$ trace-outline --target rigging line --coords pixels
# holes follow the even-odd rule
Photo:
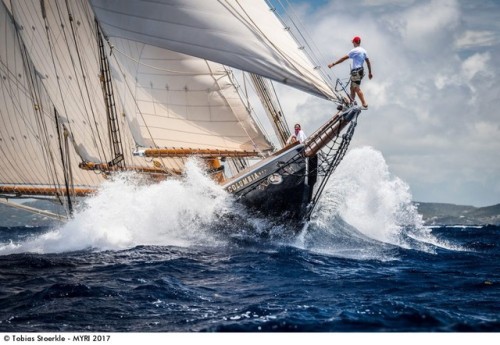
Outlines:
[[[21,105],[20,94],[21,92],[26,98],[30,97],[29,93],[30,91],[22,84],[18,82],[17,78],[11,76],[4,79],[9,80],[9,84],[15,84],[14,88],[18,91],[15,95],[13,92],[13,88],[12,86],[8,87],[2,83],[5,88],[4,92],[8,92],[10,101],[12,102],[12,106],[17,109],[18,108],[17,104]],[[34,136],[36,135],[34,129],[30,125],[24,118],[24,113],[18,109],[18,112],[23,118],[27,130]],[[30,102],[28,107],[32,109],[33,105],[32,102]],[[15,103],[14,100],[18,100]],[[5,101],[7,98],[4,97]],[[8,91],[11,90],[12,92]],[[6,104],[6,102],[3,103]]]
[[[238,94],[239,94],[241,99],[246,100],[244,104],[250,114],[254,114],[252,116],[263,133],[267,141],[271,148],[270,150],[271,152],[275,151],[275,146],[271,139],[271,137],[262,123],[262,122],[254,108],[251,104],[247,85],[249,84],[255,94],[256,92],[255,85],[248,80],[249,73],[242,71],[241,72],[243,84],[243,89],[240,85],[239,82],[235,76],[233,70],[228,67],[229,72],[230,74],[229,78],[232,80]],[[235,165],[237,163],[232,163]]]
[[[6,135],[2,135],[2,140],[3,144],[0,146],[5,157],[10,157],[13,159],[7,159],[4,161],[2,160],[3,164],[9,164],[13,170],[18,170],[19,172],[20,178],[26,181],[30,181],[24,174],[30,169],[20,169],[18,165],[14,166],[13,162],[19,162],[19,160],[14,158],[18,156],[17,150],[11,150],[15,152],[12,155],[10,147],[11,143],[15,149],[15,143],[14,145],[10,139],[11,139],[12,134],[8,133],[9,129],[13,130],[14,126],[12,122],[13,119],[18,119],[18,116],[13,115],[23,113],[18,108],[18,104],[21,101],[15,102],[16,96],[13,94],[14,90],[2,81],[2,93],[3,105],[7,105],[9,101],[14,113],[12,114],[4,112],[7,107],[0,107],[0,117],[3,124],[0,130],[0,134],[1,133]],[[9,149],[9,155],[4,150],[4,146]],[[9,122],[9,124],[5,123],[6,118]],[[6,133],[3,133],[3,129],[7,131]],[[17,127],[19,127],[19,125],[16,121]],[[19,148],[19,144],[17,147]]]
[[[143,122],[144,123],[150,139],[155,147],[158,147],[149,128],[146,124],[146,121],[144,115],[141,110],[138,103],[136,95],[137,89],[135,92],[132,90],[125,73],[120,62],[117,57],[113,53],[113,59],[116,63],[116,65],[118,68],[125,81],[124,83],[126,86],[132,99],[136,109],[140,116]],[[137,146],[141,146],[136,142],[135,142]],[[109,46],[110,42],[108,41],[107,41]]]
[[[19,169],[18,165],[14,165],[14,163],[19,161],[15,159],[8,159],[13,158],[17,156],[17,153],[12,154],[8,146],[10,146],[10,140],[6,140],[2,139],[2,143],[0,146],[0,150],[6,159],[2,159],[2,169],[0,169],[0,173],[9,170],[4,168],[9,165],[12,171],[18,171],[21,179],[28,181],[28,178],[24,177],[25,169]],[[4,119],[7,117],[3,113],[3,108],[0,108],[0,117],[4,123],[2,129],[9,128],[5,124]],[[11,179],[6,176],[2,174],[2,178],[1,181],[7,181]],[[9,150],[5,152],[4,148]]]
[[[22,79],[15,76],[8,64],[7,60],[1,64],[6,68],[6,76],[2,76],[2,93],[4,101],[2,104],[6,105],[8,101],[16,113],[23,114],[18,108],[21,104],[20,98],[16,103],[17,96],[13,93],[16,90],[21,91],[20,84]],[[19,159],[16,159],[18,150],[8,148],[11,146],[19,148],[21,141],[17,147],[12,140],[14,139],[10,133],[4,133],[9,139],[4,141],[5,146],[8,150],[8,155],[4,149],[2,144],[2,151],[5,157],[10,157],[13,159],[7,159],[4,164],[8,164],[14,171],[17,171],[16,175],[28,182],[29,180],[25,175],[30,169],[30,167],[25,167],[26,161],[22,160],[23,168],[18,164],[15,166],[13,162],[19,163]],[[4,21],[5,29],[5,33],[11,32],[11,37],[15,42],[19,39],[16,33],[15,21],[13,17],[13,14],[8,12],[3,2],[1,5],[4,12],[4,16],[7,20]],[[4,110],[3,107],[0,113],[3,123],[2,130],[9,128],[14,129],[12,122],[15,118],[17,127],[20,128],[18,121],[18,117],[11,114],[1,115]],[[15,58],[18,56],[16,48],[18,46],[14,43],[14,52]],[[5,119],[8,119],[10,127],[5,123]],[[29,105],[27,109],[31,109],[31,105]],[[11,86],[15,82],[15,87]],[[6,45],[9,41],[5,40]],[[7,30],[8,28],[12,28],[12,30]],[[8,93],[9,97],[6,96]]]
[[[289,135],[291,134],[289,131],[289,126],[287,122],[287,120],[284,114],[283,109],[280,102],[279,98],[274,87],[274,86],[273,82],[269,80],[269,83],[273,93],[279,109],[282,115],[281,121],[282,120],[285,126],[287,134]]]
[[[65,28],[66,26],[61,31],[64,37],[64,41],[67,52],[71,62],[71,66],[76,77],[78,90],[84,109],[81,113],[79,108],[77,113],[84,115],[88,121],[90,129],[90,136],[96,149],[101,159],[106,159],[106,153],[96,117],[96,113],[93,106],[94,102],[91,98],[91,96],[86,76],[90,75],[86,69],[85,71],[82,61],[78,41],[73,23],[73,16],[69,8],[68,2],[66,0],[66,10],[71,29],[71,35],[73,39],[73,45],[75,49],[79,67],[83,77],[83,83],[85,87],[85,92],[90,108],[90,113],[87,109],[87,106],[81,84],[78,79],[80,74],[77,71],[76,64],[70,46],[70,41],[67,36]],[[62,11],[56,1],[57,12],[62,23],[63,19]],[[84,159],[80,154],[79,150],[75,150],[82,160]],[[90,126],[93,122],[95,125],[94,129]],[[66,114],[66,117],[70,118],[71,114]]]
[[[101,79],[102,87],[106,109],[108,127],[109,141],[112,156],[111,159],[111,164],[116,165],[125,169],[125,165],[123,151],[122,138],[120,130],[120,122],[117,115],[115,98],[112,77],[104,43],[103,36],[99,28],[99,25],[96,19],[97,37],[99,49]]]
[[[270,142],[269,138],[271,137],[263,125],[250,101],[250,99],[247,84],[249,84],[251,89],[253,90],[254,94],[258,95],[255,84],[247,79],[252,76],[249,73],[242,71],[242,76],[244,84],[244,89],[243,95],[239,96],[242,97],[244,95],[247,101],[246,106],[249,112],[253,114],[252,116],[256,121],[269,142]],[[234,74],[231,70],[232,77],[231,75],[231,80],[234,80],[235,85],[237,82],[237,88],[239,94],[241,89],[239,83],[234,76]],[[274,143],[269,144],[274,147]]]
[[[61,79],[58,72],[63,72],[58,70],[58,65],[63,69],[65,61],[57,59],[57,64],[56,61],[56,57],[59,58],[59,56],[66,56],[65,52],[62,47],[58,45],[54,45],[53,42],[58,42],[61,37],[66,37],[64,28],[56,32],[52,33],[51,28],[49,25],[49,19],[46,15],[44,18],[45,28],[46,37],[45,38],[48,44],[48,49],[50,52],[50,57],[52,61],[52,68],[54,71],[57,82],[57,87],[60,96],[63,109],[64,117],[68,119],[68,126],[73,133],[79,133],[72,127],[72,121],[69,121],[71,118],[71,114],[68,110],[67,98],[62,97],[62,92],[63,88],[61,84]],[[57,52],[62,54],[54,56],[54,49],[58,49],[57,48],[61,49]],[[67,84],[66,90],[72,90],[71,84]],[[66,42],[65,47],[69,50],[68,42],[67,37],[64,42]],[[79,109],[76,109],[73,104],[73,111],[79,114]],[[51,10],[49,14],[53,14],[55,12]],[[70,52],[69,55],[72,60],[72,55]],[[59,12],[59,18],[61,18],[60,10]],[[95,145],[98,149],[99,145]],[[62,19],[59,20],[63,23]],[[68,103],[71,105],[71,102]],[[62,26],[64,27],[64,23]]]
[[[29,59],[28,52],[23,48],[23,54],[25,61],[27,71],[29,70],[28,74],[30,78],[30,90],[32,94],[31,97],[35,101],[34,114],[34,118],[36,122],[40,136],[40,140],[42,144],[41,151],[45,158],[42,162],[45,162],[47,172],[49,179],[52,178],[52,182],[55,186],[59,185],[58,180],[57,168],[49,137],[53,137],[49,132],[49,127],[47,124],[44,112],[43,102],[41,102],[41,98],[39,86],[37,82],[37,76],[35,75],[34,68]]]
[[[262,156],[264,156],[263,152],[254,140],[254,138],[250,136],[247,129],[242,123],[242,119],[240,119],[238,114],[232,105],[225,96],[222,92],[222,89],[219,83],[219,79],[218,79],[214,77],[214,81],[217,86],[218,86],[219,90],[219,94],[222,96],[226,103],[232,111],[234,115],[238,121],[239,126],[243,129],[247,136],[250,140],[254,148],[258,150],[259,154]],[[229,79],[233,82],[233,80],[231,80],[230,74],[226,68],[227,67],[223,66],[226,71],[226,74]],[[209,70],[212,71],[212,69],[210,65],[206,59],[205,61]],[[242,104],[244,104],[245,103],[241,97],[241,96],[238,91],[237,93]],[[249,113],[248,115],[253,119],[252,115]],[[234,87],[234,83],[232,83],[233,88]]]
[[[294,67],[295,65],[293,60],[270,39],[267,36],[251,18],[249,14],[245,10],[238,0],[236,2],[241,11],[246,16],[242,16],[238,10],[226,0],[226,9],[237,19],[244,23],[248,29],[257,35],[263,38],[263,43],[266,43],[276,51],[285,61],[289,63],[289,67],[295,71],[298,74],[303,77],[306,77],[301,71]]]
[[[136,98],[126,75],[123,69],[122,65],[116,55],[117,54],[112,54],[113,60],[115,61],[115,65],[118,69],[123,77],[124,81],[124,86],[130,95],[133,102],[136,110],[142,120],[144,124],[144,128],[145,128],[154,147],[160,147],[156,143],[154,139],[150,129],[147,123]],[[172,176],[175,175],[164,163],[164,172]],[[140,146],[136,140],[132,134],[132,138],[137,148]],[[125,102],[123,99],[121,103]],[[110,45],[109,41],[106,42]],[[162,164],[164,161],[162,158]],[[172,164],[176,164],[175,162]],[[125,97],[125,95],[122,96]]]
[[[252,104],[251,104],[247,85],[250,84],[250,87],[257,96],[256,86],[248,80],[250,73],[244,72],[246,71],[241,71],[244,85],[244,90],[240,87],[239,83],[236,78],[232,69],[230,69],[231,73],[230,78],[236,86],[237,93],[241,95],[240,98],[246,98],[246,103],[244,104],[248,111],[252,116],[263,133],[271,149],[266,151],[274,152],[276,150],[275,143],[270,139],[271,137],[268,132],[264,126],[255,109]],[[244,159],[243,157],[239,160]],[[244,93],[242,95],[239,93]],[[233,164],[236,166],[236,163]]]
[[[318,92],[322,94],[329,100],[329,95],[325,93],[317,87],[315,82],[311,78],[295,67],[295,60],[294,60],[274,43],[272,40],[265,35],[251,18],[249,14],[245,10],[238,0],[236,2],[240,8],[242,12],[246,15],[246,18],[240,15],[238,16],[242,22],[247,23],[247,27],[255,32],[260,34],[261,37],[265,38],[265,42],[270,46],[274,48],[276,52],[278,52],[285,61],[289,63],[289,68],[296,72],[300,76],[314,86]],[[329,87],[331,92],[336,96],[337,96],[332,88],[326,83],[324,84]],[[297,45],[300,45],[294,37],[290,35]],[[227,4],[228,7],[235,8],[228,4]],[[233,13],[234,16],[237,17],[237,13]]]
[[[300,19],[293,7],[288,0],[284,0],[288,3],[288,8],[292,9],[292,13],[293,13],[296,20],[290,17],[291,20],[295,27],[297,31],[303,38],[304,41],[310,48],[311,53],[315,56],[317,63],[320,67],[321,74],[323,75],[330,84],[333,89],[333,82],[331,78],[329,72],[337,79],[339,78],[333,70],[327,70],[322,67],[327,64],[327,60],[321,52],[321,51],[317,46],[315,41],[311,38],[308,40],[305,36],[301,35],[304,30],[308,36],[311,37],[305,28],[305,26]],[[301,30],[295,21],[298,21],[300,26],[304,28]],[[313,43],[313,46],[309,44],[309,41]],[[281,0],[277,0],[280,2],[281,4]]]
[[[285,6],[281,0],[277,0],[283,10],[287,16],[297,32],[301,39],[300,40],[296,39],[299,42],[307,47],[308,55],[311,59],[313,63],[318,67],[317,69],[325,82],[330,88],[334,93],[337,98],[337,102],[343,102],[341,98],[337,93],[333,86],[333,82],[327,70],[323,69],[323,61],[326,61],[321,52],[318,48],[315,42],[305,28],[305,26],[300,19],[293,7],[288,0],[285,1],[289,6]],[[283,24],[285,22],[276,12],[276,14]],[[290,34],[295,38],[294,32],[290,30]],[[265,0],[271,8],[270,0]],[[309,39],[307,39],[303,33],[305,31]],[[288,13],[292,12],[293,17]],[[285,9],[287,8],[292,10],[290,11]],[[331,73],[335,76],[334,72]],[[296,24],[298,20],[299,24]]]
[[[147,64],[143,62],[142,63],[140,59],[137,59],[129,55],[119,48],[115,47],[117,46],[112,46],[112,50],[113,52],[117,52],[124,56],[126,58],[132,61],[133,61],[139,65],[153,69],[159,71],[171,73],[175,75],[184,76],[189,76],[210,75],[209,73],[206,74],[190,72],[187,72],[158,67],[153,65]],[[225,74],[221,73],[219,74],[215,74],[218,75],[225,76],[223,75]]]
[[[4,100],[6,90],[10,96],[10,100],[12,103],[12,107],[15,112],[14,114],[2,115],[2,120],[6,118],[9,120],[9,126],[4,123],[3,128],[10,128],[16,133],[21,131],[14,131],[15,126],[19,129],[23,128],[18,122],[20,118],[27,126],[24,112],[19,108],[20,104],[20,100],[17,102],[13,101],[17,98],[13,94],[8,92],[8,89],[3,87]],[[27,165],[28,161],[23,159],[24,160],[19,160],[19,156],[18,152],[23,142],[19,142],[17,145],[11,140],[4,140],[6,146],[12,143],[12,150],[14,153],[9,155],[16,163],[22,163],[22,168],[19,164],[15,166],[17,167],[18,174],[22,180],[27,181],[32,180],[24,173],[33,172],[28,176],[33,176],[34,170],[32,170],[31,166]],[[32,146],[32,150],[26,150],[25,153],[30,153],[35,151]],[[8,134],[9,139],[13,139],[12,134]],[[14,119],[16,126],[12,125]],[[28,107],[29,110],[32,106],[31,104]],[[7,162],[12,163],[10,159]],[[32,162],[34,159],[30,157]],[[9,153],[12,151],[9,149]],[[28,142],[31,144],[31,141]],[[14,115],[17,114],[18,116]]]
[[[314,63],[317,64],[321,71],[321,74],[325,76],[327,75],[323,69],[323,64],[320,62],[325,59],[322,57],[321,52],[318,48],[315,42],[307,31],[305,26],[291,4],[289,0],[285,0],[287,6],[283,5],[283,0],[277,0],[278,2],[284,10],[291,22],[294,26],[296,31],[301,38],[300,42],[305,45],[309,48],[310,55]]]
[[[36,71],[26,46],[20,42],[23,42],[19,35],[20,48],[23,60],[24,69],[29,77],[28,82],[30,94],[30,98],[35,101],[34,112],[34,118],[36,122],[40,136],[40,140],[43,148],[41,151],[45,158],[44,162],[49,179],[52,178],[52,182],[55,186],[59,185],[56,165],[49,138],[50,136],[43,110],[43,102],[41,102],[40,88],[37,82],[38,79]]]
[[[288,125],[283,115],[283,111],[276,102],[276,94],[274,94],[274,99],[268,88],[272,88],[272,84],[268,82],[263,78],[255,74],[251,74],[251,78],[255,89],[257,89],[257,94],[263,105],[273,128],[277,136],[279,137],[281,146],[285,146],[287,140],[290,136],[290,133],[288,129]]]
[[[71,30],[74,46],[78,60],[79,66],[83,77],[83,83],[85,87],[85,92],[90,108],[90,112],[92,116],[94,125],[96,123],[95,130],[90,131],[91,136],[98,153],[99,151],[98,141],[102,152],[102,157],[106,157],[104,147],[99,128],[97,124],[96,114],[93,105],[88,84],[84,75],[90,75],[85,73],[84,69],[77,37],[74,25],[74,19],[69,7],[68,0],[66,0],[66,8]],[[89,122],[89,124],[92,123],[84,97],[83,91],[80,83],[78,80],[79,76],[69,45],[69,41],[66,36],[66,31],[63,30],[68,51],[72,64],[73,70],[77,79],[77,84],[85,111],[83,112],[86,116]],[[61,22],[62,22],[62,15],[57,2],[56,4]],[[97,139],[95,133],[95,132],[97,132]]]
[[[266,140],[271,147],[274,147],[273,143],[268,139],[271,136],[267,132],[257,114],[250,100],[249,94],[247,88],[247,73],[242,70],[242,75],[243,81],[245,85],[245,91],[243,92],[238,80],[237,80],[232,69],[226,66],[223,66],[226,71],[228,77],[235,89],[241,100],[251,117],[256,123],[258,127],[265,137]],[[256,94],[255,84],[249,83],[255,94]],[[246,97],[246,102],[243,101]]]
[[[45,24],[45,27],[46,37],[49,44],[49,49],[50,55],[52,62],[54,71],[56,74],[56,78],[59,91],[63,108],[66,115],[67,116],[69,116],[66,105],[65,98],[62,92],[62,89],[60,81],[58,70],[56,63],[56,61],[52,47],[52,43],[50,31],[50,28],[47,16],[46,15],[42,17]],[[41,3],[43,7],[44,0],[40,0],[42,1]],[[71,130],[71,127],[70,122],[68,122],[68,123]]]
[[[37,96],[35,84],[34,79],[37,78],[33,76],[35,73],[34,68],[30,62],[30,61],[26,47],[22,42],[21,36],[17,26],[14,27],[23,63],[24,71],[29,78],[26,80],[31,81],[28,88],[31,95],[30,98],[40,100],[39,96]],[[38,125],[40,134],[42,139],[48,140],[48,132],[46,126],[44,127],[43,117],[40,113],[40,116],[34,116],[35,120]],[[46,159],[48,160],[44,160],[49,177],[52,176],[54,180],[57,180],[55,172],[55,165],[49,165],[50,159]],[[26,171],[32,171],[31,176],[36,176],[31,165],[29,165]],[[42,154],[47,154],[47,152],[42,149]],[[44,145],[47,149],[48,142]],[[33,105],[30,105],[29,108],[30,110]],[[37,161],[37,159],[32,159],[32,161]],[[48,153],[50,153],[50,149],[48,149]],[[22,115],[21,118],[25,118]],[[39,100],[37,103],[40,104]],[[22,110],[20,113],[23,114]],[[32,151],[35,152],[34,148]]]

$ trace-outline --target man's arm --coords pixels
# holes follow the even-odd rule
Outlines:
[[[365,60],[367,64],[369,73],[368,75],[370,80],[371,78],[372,80],[373,75],[372,74],[371,64],[369,58],[366,58]]]
[[[341,58],[337,61],[328,65],[328,68],[330,68],[337,64],[339,64],[348,59],[349,58],[348,55],[345,55],[345,56]]]

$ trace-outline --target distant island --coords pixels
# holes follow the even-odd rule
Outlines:
[[[423,215],[424,225],[435,225],[439,226],[446,225],[500,225],[500,204],[484,207],[479,207],[459,205],[443,203],[435,203],[415,202],[419,214]]]
[[[440,203],[414,202],[419,214],[421,214],[425,225],[429,226],[470,225],[500,225],[500,204],[486,207],[479,207]],[[21,210],[12,208],[6,205],[0,204],[0,226],[5,226],[9,227],[16,226],[49,226],[59,222],[41,215],[34,214]],[[57,205],[46,201],[33,201],[31,202],[26,202],[26,205],[54,212],[60,210]]]

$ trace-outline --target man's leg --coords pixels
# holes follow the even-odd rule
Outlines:
[[[361,102],[363,107],[367,107],[368,106],[365,100],[364,95],[361,89],[359,88],[361,87],[357,87],[354,89],[359,98]]]
[[[351,82],[351,86],[350,91],[351,102],[354,102],[355,100],[356,88],[357,88],[354,83]]]

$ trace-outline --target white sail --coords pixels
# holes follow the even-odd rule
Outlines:
[[[73,196],[93,193],[106,178],[117,172],[131,170],[147,174],[149,181],[181,176],[187,159],[196,155],[205,160],[207,173],[223,185],[229,176],[239,193],[248,187],[257,193],[244,197],[268,210],[302,215],[313,196],[312,189],[319,176],[316,158],[301,154],[305,146],[288,146],[275,153],[269,152],[274,149],[252,112],[252,106],[244,99],[228,65],[284,83],[322,97],[338,100],[337,96],[323,80],[304,52],[264,1],[126,0],[54,0],[22,1],[0,0],[0,26],[3,38],[0,44],[0,197],[31,195],[54,195],[69,206]],[[361,110],[348,108],[339,108],[350,116],[335,116],[336,121],[312,138],[316,152],[332,141],[330,148],[345,153],[345,146],[335,140],[341,131]],[[342,155],[325,156],[328,164],[335,167]],[[247,169],[247,157],[264,158]],[[221,164],[220,158],[228,158],[231,175]],[[332,126],[338,126],[333,135],[321,135]],[[275,186],[271,195],[261,194],[271,185]],[[284,190],[289,193],[284,204],[281,194]],[[281,160],[283,153],[288,159],[288,163]],[[350,137],[340,140],[348,144]]]
[[[303,90],[325,98],[335,99],[336,97],[331,88],[320,76],[316,68],[310,61],[300,47],[273,12],[264,1],[204,0],[161,0],[157,1],[137,0],[90,0],[105,33],[111,37],[125,38],[217,62],[245,71],[251,72]]]
[[[97,43],[97,28],[92,10],[86,0],[76,1],[3,1],[2,6],[2,29],[5,39],[1,44],[2,80],[0,141],[3,165],[0,169],[0,185],[55,186],[62,189],[65,184],[97,188],[104,176],[78,168],[80,162],[106,164],[114,159],[111,148],[112,144],[108,131],[108,118],[103,93],[99,51]],[[185,158],[159,158],[154,161],[133,156],[136,146],[227,150],[264,152],[272,147],[249,113],[230,78],[230,72],[221,65],[130,40],[113,38],[112,42],[116,47],[109,59],[111,65],[121,143],[126,166],[171,174],[182,172]],[[66,145],[64,154],[66,161],[61,157],[61,145]]]
[[[238,151],[265,151],[271,149],[271,145],[254,121],[236,89],[228,69],[219,64],[126,39],[110,38],[113,49],[114,74],[118,92],[135,134],[136,141],[141,145],[147,147],[162,147],[208,149]]]
[[[47,78],[35,70],[28,53],[23,47],[15,28],[11,15],[7,12],[5,7],[0,2],[0,26],[2,34],[2,40],[0,44],[0,106],[0,167],[0,186],[34,187],[41,188],[54,187],[58,189],[63,189],[65,185],[63,162],[60,153],[61,149],[59,138],[64,135],[62,124],[58,133],[56,123],[56,115],[54,106],[41,81]],[[72,176],[67,176],[68,182],[70,178],[75,187],[84,188],[97,186],[102,180],[101,176],[74,168]],[[68,152],[69,162],[78,163],[79,159],[70,146]],[[67,128],[69,123],[59,116],[59,120],[64,121]],[[68,137],[68,147],[72,138]]]
[[[110,147],[107,138],[107,126],[106,109],[100,80],[99,53],[97,48],[95,24],[89,13],[90,9],[86,2],[76,1],[16,1],[11,3],[11,12],[18,26],[20,37],[33,64],[44,90],[71,133],[81,156],[85,160],[97,162],[106,162],[112,160]]]

